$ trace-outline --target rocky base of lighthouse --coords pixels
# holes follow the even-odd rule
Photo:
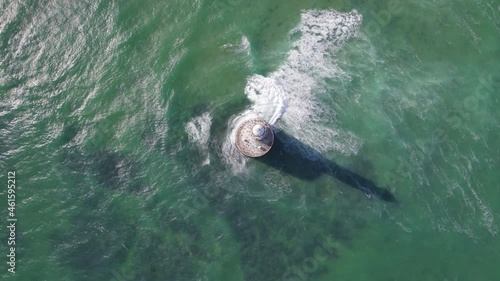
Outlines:
[[[251,157],[259,157],[265,155],[272,147],[274,140],[274,134],[272,129],[270,125],[262,119],[257,118],[244,121],[236,128],[236,146],[239,151],[246,156]]]

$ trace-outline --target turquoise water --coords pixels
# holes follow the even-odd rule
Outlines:
[[[0,182],[2,230],[0,247],[2,280],[266,280],[475,281],[498,280],[500,259],[499,221],[500,217],[499,161],[500,103],[500,5],[492,0],[466,1],[259,1],[237,0],[203,1],[26,1],[0,1]],[[270,154],[261,159],[245,159],[235,151],[231,138],[232,129],[240,120],[254,115],[265,118],[275,126],[277,142]],[[16,274],[7,271],[7,172],[16,171]]]

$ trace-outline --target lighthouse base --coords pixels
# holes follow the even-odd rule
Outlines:
[[[262,119],[257,118],[253,119],[250,119],[242,122],[236,130],[236,146],[239,151],[246,156],[251,157],[259,157],[265,155],[272,147],[274,140],[274,134],[272,129],[270,125]],[[255,126],[261,125],[265,130],[262,136],[260,137],[255,136],[252,131]]]

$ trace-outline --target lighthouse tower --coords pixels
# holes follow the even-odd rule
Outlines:
[[[249,157],[258,157],[262,156],[268,152],[271,148],[273,144],[274,140],[274,134],[272,129],[270,125],[262,119],[258,118],[255,118],[244,121],[240,124],[236,130],[236,146],[239,151],[243,154]]]

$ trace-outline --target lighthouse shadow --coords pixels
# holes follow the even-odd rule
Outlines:
[[[286,173],[298,178],[309,181],[315,180],[324,174],[331,176],[351,187],[360,190],[366,194],[387,202],[396,202],[396,198],[389,190],[379,187],[372,181],[353,171],[339,165],[333,161],[322,156],[320,152],[305,144],[293,137],[281,131],[275,133],[275,139],[272,149],[264,156],[257,158],[257,160]]]

